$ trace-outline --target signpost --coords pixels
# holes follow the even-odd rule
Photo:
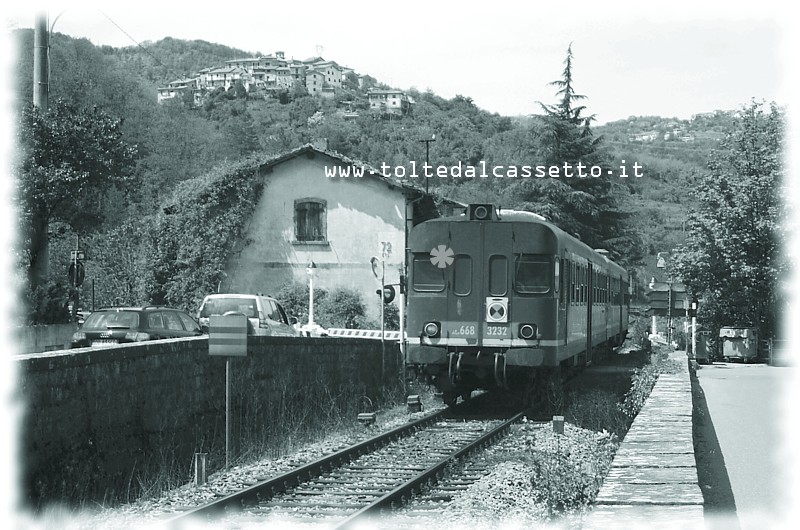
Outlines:
[[[655,316],[664,316],[668,317],[668,327],[667,338],[668,344],[671,343],[673,326],[672,321],[673,315],[677,315],[684,314],[689,308],[689,298],[686,285],[679,283],[670,281],[668,282],[651,282],[650,286],[650,290],[647,294],[650,304],[650,311],[655,321]]]
[[[243,313],[210,316],[209,323],[209,355],[220,355],[226,357],[226,472],[230,466],[231,413],[231,357],[235,356],[242,357],[247,357],[247,329],[248,319]]]

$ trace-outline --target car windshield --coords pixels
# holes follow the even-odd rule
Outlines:
[[[200,312],[200,317],[208,317],[214,315],[223,315],[228,312],[237,312],[242,313],[249,318],[257,318],[257,311],[254,299],[240,298],[211,298],[206,301]]]
[[[139,327],[139,313],[132,311],[99,311],[91,314],[86,320],[82,328],[85,329],[96,329],[125,328],[134,329]]]

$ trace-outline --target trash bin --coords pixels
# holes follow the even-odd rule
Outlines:
[[[757,329],[753,328],[742,328],[724,327],[720,329],[719,336],[723,344],[721,349],[723,358],[727,361],[738,360],[745,362],[749,362],[757,357],[758,349]]]

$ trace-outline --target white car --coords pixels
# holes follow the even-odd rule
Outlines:
[[[208,332],[209,316],[237,313],[244,314],[248,319],[248,334],[270,336],[300,336],[299,332],[295,328],[283,308],[274,298],[264,295],[242,294],[212,294],[206,296],[200,306],[198,313],[198,320],[203,331]]]

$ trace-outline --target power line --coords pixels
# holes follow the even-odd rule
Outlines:
[[[134,43],[138,47],[154,60],[156,63],[166,69],[168,73],[177,78],[183,77],[181,75],[177,74],[169,67],[162,62],[147,49],[129,34],[118,24],[112,19],[103,11],[98,9],[99,12],[104,16],[118,29]]]

